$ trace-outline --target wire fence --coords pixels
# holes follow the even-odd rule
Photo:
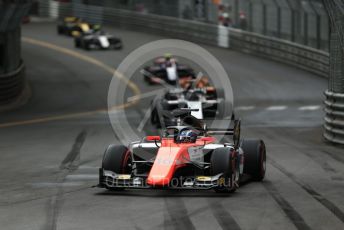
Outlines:
[[[314,0],[299,1],[295,0],[260,0],[262,1],[253,0],[237,1],[233,0],[230,2],[237,2],[242,4],[241,7],[243,9],[242,14],[247,15],[248,25],[248,30],[266,35],[285,39],[305,45],[324,50],[328,50],[329,27],[328,16],[323,6],[322,2]]]

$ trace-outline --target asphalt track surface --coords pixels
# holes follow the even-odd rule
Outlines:
[[[56,35],[55,24],[46,22],[24,25],[22,35],[27,39],[22,42],[22,52],[27,68],[27,76],[33,95],[27,104],[15,110],[0,114],[0,221],[1,229],[187,229],[344,229],[344,152],[342,148],[325,143],[321,135],[323,93],[327,84],[326,80],[295,68],[232,51],[209,46],[203,46],[223,64],[230,77],[234,89],[236,113],[243,119],[242,136],[261,138],[265,140],[268,152],[267,176],[263,183],[248,183],[231,195],[221,195],[211,191],[175,191],[129,190],[122,192],[109,192],[92,186],[97,184],[97,172],[104,150],[108,144],[118,142],[106,112],[108,90],[112,75],[107,69],[61,51],[67,49],[92,58],[114,69],[123,58],[136,48],[148,42],[164,38],[154,35],[111,28],[107,29],[119,35],[124,40],[124,49],[117,51],[95,51],[89,52],[75,49],[70,38]],[[135,127],[141,120],[149,101],[145,100],[127,109],[127,117]],[[155,88],[145,84],[139,76],[132,79],[143,94]],[[61,48],[55,50],[44,46],[45,42]],[[147,134],[155,131],[147,124]],[[38,40],[40,44],[33,44],[32,39]]]

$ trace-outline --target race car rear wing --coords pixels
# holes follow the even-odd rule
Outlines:
[[[228,130],[222,129],[208,129],[207,132],[210,135],[232,135],[234,134],[234,130],[232,129],[226,129]]]
[[[199,119],[191,115],[191,112],[197,111],[200,109],[182,108],[176,110],[172,112],[175,117],[183,118],[183,123],[191,126],[195,128],[203,131],[209,135],[226,135],[233,136],[233,141],[235,146],[239,146],[240,138],[241,120],[235,118],[234,114],[228,119],[215,119],[211,120]]]
[[[209,127],[206,128],[206,133],[209,135],[226,135],[233,136],[233,138],[234,146],[238,146],[240,142],[240,137],[241,123],[242,122],[238,119],[234,120],[223,120],[213,121],[214,122],[218,124],[220,124],[223,126],[216,126],[219,127],[227,127],[222,125],[224,125],[230,124],[228,128],[217,128],[213,126],[215,128]]]

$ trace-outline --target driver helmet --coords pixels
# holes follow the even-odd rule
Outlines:
[[[195,131],[188,129],[184,130],[182,130],[178,136],[176,140],[176,142],[181,143],[195,143],[197,139],[197,133]]]
[[[164,56],[165,60],[168,61],[172,58],[172,54],[170,53],[165,53]]]
[[[101,28],[101,26],[97,24],[95,24],[94,26],[93,24],[93,28],[95,31],[99,31]]]

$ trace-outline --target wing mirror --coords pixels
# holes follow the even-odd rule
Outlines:
[[[147,136],[146,139],[148,141],[160,141],[161,139],[161,137],[159,136]]]

